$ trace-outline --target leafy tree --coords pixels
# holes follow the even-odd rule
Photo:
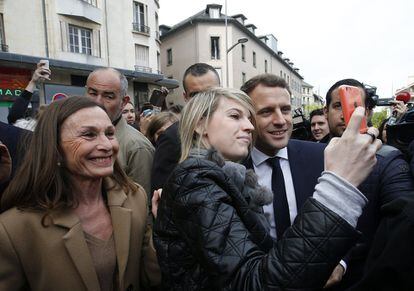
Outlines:
[[[378,112],[374,112],[374,113],[371,120],[374,127],[375,126],[377,128],[379,127],[383,120],[387,118],[388,113],[386,109],[382,109],[384,110]]]

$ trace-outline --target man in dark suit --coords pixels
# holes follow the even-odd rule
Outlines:
[[[249,159],[246,164],[255,170],[258,176],[259,184],[273,190],[274,194],[273,204],[264,207],[264,211],[269,220],[271,227],[271,235],[276,238],[281,236],[286,228],[290,226],[306,199],[312,195],[318,178],[324,168],[324,160],[323,156],[325,145],[309,142],[290,139],[293,127],[292,120],[292,108],[290,102],[291,93],[288,84],[283,78],[270,74],[264,74],[251,78],[240,88],[252,98],[256,111],[256,125],[257,139]]]
[[[357,282],[363,276],[366,259],[371,247],[374,236],[380,222],[384,215],[381,209],[382,206],[389,204],[393,205],[393,202],[405,198],[410,199],[414,198],[414,183],[411,175],[409,166],[401,152],[393,147],[385,145],[377,152],[377,163],[373,170],[366,180],[357,188],[367,197],[369,201],[358,221],[357,229],[362,232],[362,236],[356,245],[347,255],[343,260],[347,264],[346,273],[343,274],[345,270],[339,269],[335,276],[337,276],[335,290],[345,290]],[[346,127],[343,117],[338,87],[342,85],[349,85],[359,88],[365,103],[367,93],[362,83],[354,79],[345,79],[337,82],[328,90],[326,97],[326,104],[324,111],[327,118],[330,131],[329,137],[325,142],[333,137],[341,137]]]
[[[178,130],[179,126],[178,121],[172,125],[162,134],[160,136],[157,142],[154,157],[151,175],[151,185],[152,191],[162,188],[178,162],[181,154],[181,148],[179,134]],[[217,71],[210,65],[203,63],[197,63],[190,66],[185,72],[183,78],[183,95],[186,102],[192,98],[197,93],[212,87],[220,86],[220,80]]]

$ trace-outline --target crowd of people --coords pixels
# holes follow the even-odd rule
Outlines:
[[[160,107],[148,103],[139,108],[128,95],[128,82],[124,75],[114,68],[99,68],[88,75],[84,96],[72,96],[54,102],[26,116],[36,83],[51,79],[52,73],[40,60],[29,84],[10,109],[8,124],[0,124],[0,290],[364,290],[412,290],[414,286],[413,250],[414,186],[414,162],[407,153],[387,144],[386,130],[393,127],[387,120],[379,129],[370,126],[361,134],[360,124],[373,114],[365,85],[354,79],[344,79],[334,83],[327,93],[325,106],[310,113],[309,140],[292,139],[293,123],[290,87],[284,79],[271,74],[258,75],[245,82],[240,89],[223,88],[215,68],[203,63],[192,64],[183,74],[184,106]],[[355,109],[348,124],[344,120],[339,92],[342,85],[357,86],[365,104]],[[397,100],[392,104],[393,120],[405,120],[407,106]],[[414,153],[414,142],[406,151]],[[164,99],[169,90],[161,89]]]

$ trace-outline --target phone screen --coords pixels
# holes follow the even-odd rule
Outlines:
[[[346,85],[339,86],[339,92],[342,110],[344,118],[345,124],[348,125],[350,118],[356,107],[360,106],[364,107],[364,103],[362,101],[362,96],[360,88]],[[361,122],[360,131],[361,133],[365,133],[367,130],[367,124],[365,116]]]

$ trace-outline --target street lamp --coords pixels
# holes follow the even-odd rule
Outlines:
[[[239,40],[234,44],[227,50],[227,54],[236,46],[239,44],[245,43],[249,41],[248,40],[247,38],[239,38],[241,39],[237,39]]]
[[[228,59],[228,55],[231,50],[239,44],[245,43],[248,42],[248,38],[239,38],[238,41],[229,48],[227,49],[226,54],[226,84],[228,88],[229,86],[229,69],[228,71],[229,64]]]

